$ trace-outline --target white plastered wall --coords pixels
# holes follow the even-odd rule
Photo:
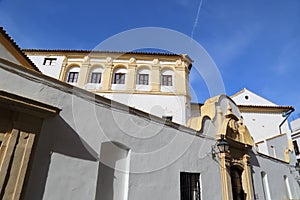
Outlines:
[[[232,98],[236,103],[238,105],[254,105],[271,106],[275,106],[277,105],[268,100],[246,89],[244,89],[241,93],[237,95],[232,97]]]
[[[39,56],[32,55],[28,55],[28,56],[32,61],[38,68],[42,73],[46,75],[54,78],[59,79],[59,77],[61,70],[63,61],[65,58],[65,56],[43,56],[37,55]],[[57,58],[55,65],[43,65],[44,59],[47,58]]]
[[[186,124],[187,118],[188,120],[188,115],[186,107],[187,102],[185,96],[163,95],[138,94],[131,94],[111,93],[99,93],[97,94],[113,100],[130,106],[148,113],[155,115],[159,117],[166,116],[171,116],[173,117],[172,121],[181,124]]]
[[[285,117],[282,117],[282,115],[278,113],[256,113],[244,112],[240,114],[242,114],[244,121],[244,122],[247,126],[255,142],[258,142],[267,138],[280,134],[279,125],[284,121]],[[282,134],[283,133],[290,133],[290,132],[287,121],[281,127]]]

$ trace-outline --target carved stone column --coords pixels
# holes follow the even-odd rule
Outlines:
[[[220,160],[220,167],[222,183],[222,188],[223,200],[232,200],[232,192],[231,179],[229,171],[230,165],[230,160],[229,156],[225,153],[221,153],[219,154]]]
[[[243,188],[246,194],[246,200],[252,200],[254,199],[254,195],[252,183],[252,178],[251,167],[249,163],[250,163],[250,156],[246,154],[243,157],[242,161],[244,166],[244,170],[242,176],[242,182]]]

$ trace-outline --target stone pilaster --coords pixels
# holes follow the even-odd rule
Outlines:
[[[80,69],[77,85],[78,87],[83,88],[87,81],[87,79],[89,71],[88,72],[89,66],[89,60],[88,56],[85,56],[84,60],[81,66],[80,65]]]
[[[181,60],[177,60],[175,66],[175,75],[174,79],[175,87],[175,92],[181,94],[185,95],[187,94],[186,87],[187,82],[186,81],[186,71],[184,65],[184,64]]]
[[[112,71],[113,67],[112,58],[110,57],[109,56],[106,60],[105,66],[104,69],[102,76],[102,90],[107,91],[111,89],[111,84],[113,76],[113,69]]]
[[[66,56],[63,62],[62,65],[60,72],[59,79],[61,81],[66,81],[67,65],[68,67],[67,57]]]
[[[129,61],[127,72],[126,82],[126,86],[127,90],[132,91],[136,90],[135,89],[136,75],[136,68],[137,66],[135,60],[136,62],[135,58],[130,58]]]
[[[151,91],[155,91],[156,92],[160,91],[160,66],[159,61],[158,59],[154,59],[153,62],[152,68],[151,81]]]

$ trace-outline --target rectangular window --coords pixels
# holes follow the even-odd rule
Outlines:
[[[296,140],[294,140],[293,143],[295,154],[298,155],[300,154],[298,145]]]
[[[288,177],[285,175],[284,176],[284,181],[286,186],[286,190],[289,198],[287,199],[293,199],[291,189],[289,183]]]
[[[149,85],[149,75],[147,74],[138,74],[138,77],[137,84],[142,85]]]
[[[268,182],[267,175],[265,172],[261,172],[262,183],[265,200],[271,200],[270,191]]]
[[[181,200],[200,200],[201,195],[200,192],[200,174],[198,173],[192,173],[184,172],[180,172],[180,188]]]
[[[57,58],[44,58],[43,66],[44,65],[49,66],[52,66],[56,64]]]
[[[101,83],[101,79],[102,73],[100,73],[96,72],[98,73],[94,72],[91,74],[90,83],[94,83],[98,84]]]
[[[75,83],[79,80],[78,79],[79,72],[69,72],[67,80],[68,83]]]
[[[162,85],[165,86],[172,86],[172,75],[162,75]]]
[[[272,144],[270,147],[271,152],[271,156],[275,157],[276,159],[276,151],[274,146]]]
[[[113,84],[125,84],[125,73],[115,73],[114,77],[114,81]]]

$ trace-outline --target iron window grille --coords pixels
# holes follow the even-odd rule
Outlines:
[[[125,73],[115,73],[114,78],[113,84],[125,84]]]
[[[94,72],[91,74],[90,83],[94,83],[98,84],[101,83],[101,79],[102,73],[96,72]]]
[[[200,173],[193,173],[185,172],[181,172],[180,175],[180,188],[181,200],[200,200],[201,196],[200,191],[200,182],[199,177],[200,179]]]
[[[79,80],[78,79],[79,72],[69,72],[67,80],[68,83],[75,83]]]
[[[172,75],[162,75],[162,85],[165,86],[172,86],[173,85],[172,82]]]
[[[138,74],[138,77],[137,84],[142,85],[149,85],[149,75],[147,74]]]

